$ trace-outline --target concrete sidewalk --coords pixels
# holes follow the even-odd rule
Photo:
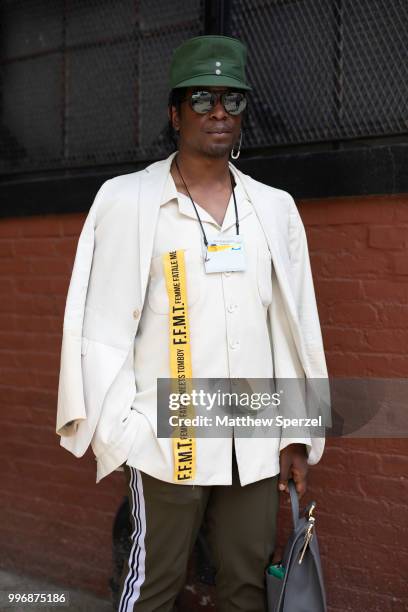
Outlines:
[[[1,594],[0,607],[0,612],[29,612],[33,611],[50,612],[57,612],[59,609],[62,612],[113,612],[113,608],[112,603],[108,600],[102,600],[85,592],[65,587],[52,584],[46,581],[16,574],[0,570],[0,590]],[[64,593],[69,595],[69,605],[56,604],[52,605],[30,603],[9,605],[7,594],[12,592],[21,593],[40,593],[55,592]]]

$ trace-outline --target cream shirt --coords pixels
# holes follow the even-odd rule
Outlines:
[[[205,273],[203,258],[203,235],[190,198],[177,192],[173,178],[170,173],[159,210],[146,298],[134,345],[135,378],[137,392],[131,407],[140,413],[135,438],[126,463],[164,481],[173,482],[173,459],[172,440],[168,438],[157,438],[157,403],[156,378],[170,378],[169,347],[168,301],[161,257],[167,251],[185,249],[188,308],[193,376],[197,378],[272,378],[274,374],[267,310],[272,300],[272,280],[271,257],[261,225],[242,184],[237,176],[235,189],[240,230],[245,242],[247,270],[240,272]],[[279,473],[279,449],[287,445],[291,440],[272,438],[234,438],[241,485]],[[196,438],[196,478],[181,484],[231,484],[232,438]],[[195,203],[208,240],[236,234],[234,201],[231,195],[222,225],[218,225],[211,215]],[[206,469],[206,454],[219,457],[219,469],[211,474]],[[240,458],[240,454],[254,456],[254,465],[246,466]],[[253,468],[259,464],[258,474]]]

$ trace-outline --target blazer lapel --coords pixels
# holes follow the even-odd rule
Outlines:
[[[278,219],[275,218],[275,213],[270,194],[264,193],[258,189],[256,183],[252,182],[251,178],[241,172],[235,167],[232,169],[237,172],[244,185],[246,191],[259,219],[265,235],[271,254],[272,261],[285,309],[288,315],[290,325],[295,343],[305,368],[308,372],[308,361],[300,328],[300,324],[296,305],[289,276],[290,272],[286,267],[279,250],[279,245],[281,241],[278,235],[279,227]]]
[[[273,202],[270,201],[270,194],[267,200],[265,195],[259,192],[257,188],[247,176],[234,168],[239,175],[245,187],[246,191],[260,221],[267,240],[276,274],[289,309],[294,320],[298,321],[297,310],[290,287],[290,281],[288,277],[287,271],[280,255],[278,246],[280,242],[277,232],[279,229],[277,223],[274,223],[274,217]]]
[[[139,228],[140,268],[140,285],[142,301],[143,302],[147,285],[154,240],[155,231],[157,223],[161,200],[172,161],[177,152],[174,152],[166,159],[148,166],[142,176],[139,197]]]

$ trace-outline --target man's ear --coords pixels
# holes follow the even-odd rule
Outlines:
[[[171,123],[173,127],[176,131],[179,131],[180,127],[180,123],[179,118],[176,107],[175,106],[171,106],[168,111],[168,116]]]

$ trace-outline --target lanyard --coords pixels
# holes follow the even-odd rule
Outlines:
[[[195,204],[192,198],[178,165],[177,158],[176,156],[175,160],[175,164],[177,168],[179,174],[181,178],[192,203],[198,219],[203,235],[204,242],[206,249],[208,246],[208,242],[203,225],[198,212]],[[237,205],[234,188],[235,186],[235,179],[233,180],[233,176],[231,171],[229,171],[232,191],[234,202],[237,235],[239,235],[239,225]]]

